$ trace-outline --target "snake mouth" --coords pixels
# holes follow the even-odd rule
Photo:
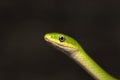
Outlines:
[[[45,34],[44,39],[45,41],[49,42],[49,40]]]
[[[44,38],[46,42],[50,45],[57,47],[57,43],[55,42],[54,42],[48,38],[49,37],[45,35]]]

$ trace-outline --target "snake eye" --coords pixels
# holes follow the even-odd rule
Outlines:
[[[65,37],[61,35],[60,37],[59,35],[59,40],[60,42],[64,42],[65,41]]]

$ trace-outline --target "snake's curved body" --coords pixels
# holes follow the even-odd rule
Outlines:
[[[58,49],[63,52],[67,55],[73,59],[81,66],[82,66],[82,68],[86,70],[95,80],[117,80],[117,79],[113,77],[101,68],[92,58],[88,56],[86,52],[82,49],[81,45],[74,39],[64,34],[58,33],[47,33],[44,37],[44,38],[47,42],[51,44]]]

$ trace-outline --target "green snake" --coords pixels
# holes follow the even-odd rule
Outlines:
[[[46,41],[59,50],[63,52],[78,63],[81,67],[85,70],[96,80],[119,80],[115,78],[109,74],[98,65],[89,55],[85,52],[81,46],[76,40],[71,37],[61,33],[57,33],[53,32],[55,33],[49,33],[45,34],[44,38],[45,40]]]

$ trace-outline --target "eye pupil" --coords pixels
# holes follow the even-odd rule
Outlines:
[[[60,42],[64,42],[65,40],[64,36],[60,36],[59,38]]]

